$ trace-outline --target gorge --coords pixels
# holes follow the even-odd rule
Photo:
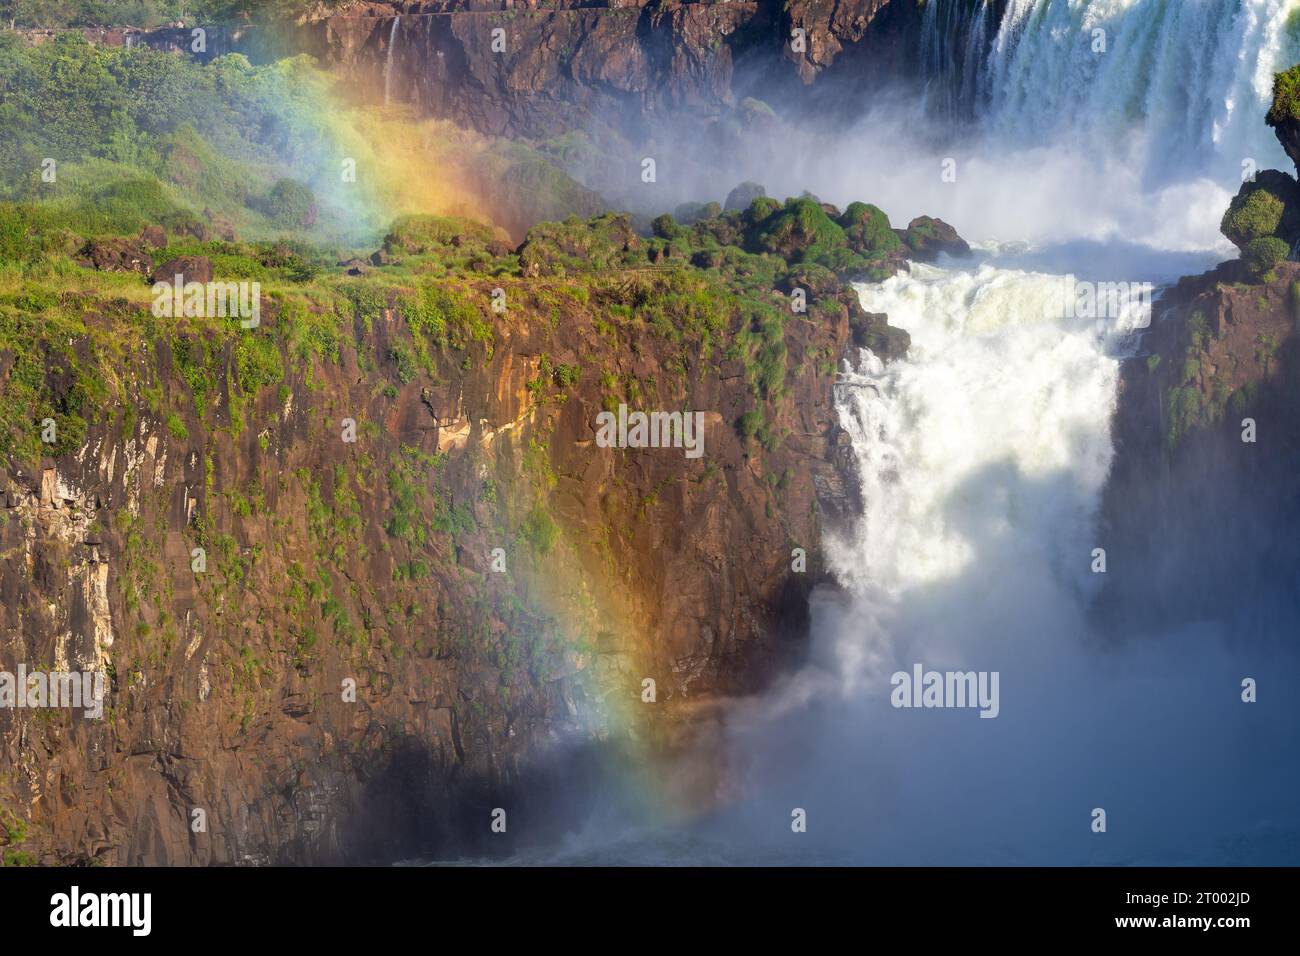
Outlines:
[[[104,723],[0,717],[0,753],[20,771],[0,785],[6,845],[57,863],[419,862],[997,864],[1295,862],[1300,755],[1295,687],[1297,391],[1294,161],[1300,123],[1284,72],[1300,60],[1300,8],[1290,0],[931,0],[645,3],[514,8],[484,3],[354,4],[287,23],[214,27],[203,61],[233,91],[305,50],[338,80],[329,107],[383,109],[381,132],[419,124],[473,152],[450,194],[475,202],[493,226],[457,218],[441,193],[338,263],[289,243],[216,240],[228,207],[158,212],[162,246],[122,233],[83,253],[97,281],[68,287],[56,268],[5,292],[0,374],[9,407],[47,409],[74,438],[49,450],[6,418],[2,664],[105,666],[112,686]],[[198,282],[225,268],[264,278],[261,337],[194,324],[139,323],[152,273],[174,263]],[[890,705],[891,675],[919,663],[937,672],[999,674],[997,717]],[[626,408],[700,415],[703,454],[605,447],[596,429]],[[325,216],[347,148],[302,123],[323,161],[298,163]],[[169,189],[215,176],[198,144],[165,152]],[[1138,308],[1080,308],[1079,286],[1136,289]],[[184,54],[187,29],[146,32],[142,45]],[[508,148],[511,165],[475,176],[482,158]],[[211,555],[212,575],[189,570],[194,545]],[[203,836],[185,825],[197,805],[214,824]],[[337,440],[342,417],[359,423],[355,448]],[[490,832],[494,807],[509,807],[509,832]],[[350,677],[361,693],[352,706],[335,689]],[[306,156],[287,133],[268,148]],[[1088,828],[1101,806],[1110,832]]]

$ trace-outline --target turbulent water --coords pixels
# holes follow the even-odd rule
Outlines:
[[[1243,162],[1270,163],[1279,158],[1277,142],[1262,122],[1261,106],[1270,102],[1274,73],[1291,65],[1294,43],[1286,28],[1288,15],[1298,9],[1294,0],[1095,0],[1045,3],[1038,0],[1011,0],[978,76],[976,95],[985,129],[1003,141],[1039,141],[1048,136],[1062,136],[1074,142],[1114,148],[1134,134],[1134,122],[1141,124],[1147,182],[1161,183],[1184,171],[1239,178]]]
[[[1300,679],[1294,642],[1289,634],[1246,634],[1236,623],[1227,581],[1221,618],[1159,633],[1094,633],[1086,613],[1102,578],[1092,567],[1100,499],[1113,454],[1110,431],[1121,357],[1139,347],[1134,312],[1102,321],[1068,317],[1066,273],[1093,280],[1166,282],[1233,254],[1216,229],[1246,162],[1285,168],[1285,158],[1264,123],[1273,72],[1298,59],[1288,21],[1300,4],[1289,0],[1011,0],[1001,22],[971,0],[931,0],[922,41],[931,115],[967,114],[975,122],[945,149],[906,112],[872,113],[832,143],[790,152],[767,181],[839,201],[871,197],[897,218],[923,212],[943,216],[980,242],[974,261],[926,266],[858,291],[864,306],[912,334],[908,357],[885,366],[867,351],[847,361],[835,393],[840,423],[850,435],[866,508],[858,523],[829,535],[825,550],[840,589],[815,594],[813,651],[807,668],[732,715],[725,762],[736,769],[738,798],[684,831],[604,821],[535,862],[717,863],[1293,863],[1300,859],[1300,706],[1289,691]],[[987,720],[971,709],[902,709],[891,705],[891,674],[920,663],[927,669],[1000,673],[1000,714]],[[1268,682],[1269,699],[1245,706],[1238,696],[1243,675]],[[1091,832],[1095,807],[1109,815],[1106,834]],[[807,814],[807,833],[790,829],[795,809]],[[939,177],[947,158],[956,158],[956,181]]]
[[[1208,215],[1131,231],[1137,242],[1097,239],[1075,190],[1061,190],[1057,231],[1019,248],[989,243],[974,263],[926,267],[858,290],[865,309],[886,314],[913,336],[909,356],[886,367],[867,351],[841,375],[836,409],[852,443],[866,505],[858,524],[826,541],[830,565],[844,591],[817,602],[814,661],[739,725],[738,747],[752,750],[750,793],[774,820],[781,802],[825,817],[822,839],[804,834],[811,851],[858,863],[1090,863],[1296,862],[1300,849],[1298,708],[1286,698],[1300,671],[1285,633],[1240,638],[1228,586],[1221,619],[1169,633],[1093,633],[1085,613],[1102,579],[1092,565],[1098,507],[1113,452],[1109,433],[1121,356],[1140,346],[1132,328],[1150,318],[1130,312],[1104,321],[1068,317],[1065,271],[1122,281],[1168,280],[1202,249],[1208,262],[1223,248],[1207,235]],[[935,2],[927,13],[926,53],[950,108],[964,99],[974,108],[980,137],[1083,175],[1076,182],[1117,190],[1148,215],[1173,202],[1202,204],[1220,214],[1244,161],[1281,166],[1279,149],[1263,122],[1274,70],[1290,65],[1285,17],[1297,4],[1273,0],[1012,2],[1001,24],[989,24],[986,9]],[[911,711],[889,705],[890,675],[919,663],[933,670],[1000,672],[1001,713],[989,721],[968,710]],[[1239,678],[1262,673],[1282,694],[1266,708],[1239,702]],[[1015,167],[991,172],[1003,192],[1026,188]],[[1051,204],[1050,190],[1037,170],[1028,175],[1030,199]],[[1101,806],[1111,819],[1107,834],[1090,832],[1091,812]],[[964,47],[941,40],[957,26],[968,33]],[[1118,176],[1107,146],[1132,164]],[[757,843],[780,845],[767,820]],[[1092,48],[1093,30],[1106,30],[1104,54]]]

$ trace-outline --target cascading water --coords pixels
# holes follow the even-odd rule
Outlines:
[[[984,266],[974,272],[945,270],[917,264],[910,275],[858,289],[865,310],[886,313],[913,336],[909,356],[886,367],[868,352],[837,388],[837,411],[852,440],[867,511],[850,535],[828,541],[830,567],[842,585],[876,603],[895,604],[939,581],[966,574],[975,562],[1029,576],[1056,574],[1082,589],[1089,577],[1078,555],[1087,554],[1095,508],[1110,462],[1109,426],[1123,329],[1081,318],[1066,318],[1066,284],[1061,277]],[[841,651],[842,658],[860,660],[871,656],[850,644]]]
[[[938,149],[913,112],[878,109],[835,137],[791,144],[779,170],[744,170],[786,196],[809,188],[828,201],[875,200],[898,222],[918,213],[941,215],[978,243],[973,261],[920,265],[883,283],[857,287],[863,307],[911,333],[909,354],[887,365],[865,350],[846,361],[834,394],[839,423],[849,436],[865,509],[851,527],[828,529],[823,549],[839,588],[815,591],[810,662],[762,698],[731,709],[721,761],[734,770],[734,799],[685,832],[615,824],[591,827],[551,862],[821,862],[898,864],[1293,863],[1300,857],[1300,697],[1300,661],[1289,633],[1243,641],[1230,616],[1168,633],[1097,633],[1086,612],[1102,578],[1092,571],[1100,500],[1113,454],[1110,432],[1122,356],[1138,345],[1131,331],[1147,317],[1131,311],[1102,321],[1069,317],[1067,272],[1094,280],[1168,282],[1235,253],[1218,235],[1218,220],[1240,181],[1242,160],[1286,168],[1286,158],[1263,125],[1274,70],[1299,59],[1287,24],[1300,0],[1008,0],[1000,20],[982,0],[928,0],[922,55],[931,75],[924,106],[943,115],[960,108],[974,123]],[[920,664],[930,670],[999,673],[1001,706],[994,720],[963,709],[900,709],[891,702],[891,677]],[[1242,675],[1266,675],[1277,696],[1249,707],[1237,697]],[[1092,833],[1090,813],[1100,806],[1111,816],[1107,834]],[[806,812],[807,832],[791,832],[792,808]],[[1106,53],[1093,53],[1093,28],[1106,30]],[[954,180],[939,178],[948,158],[956,159]],[[1110,567],[1106,574],[1141,575],[1143,568]]]
[[[921,62],[928,80],[926,97],[929,110],[949,118],[955,117],[972,107],[979,92],[979,74],[989,34],[989,23],[993,15],[986,0],[930,0],[923,11],[921,37]]]
[[[1258,671],[1287,686],[1300,675],[1296,654],[1281,634],[1244,646],[1224,622],[1159,634],[1094,633],[1086,612],[1102,578],[1092,566],[1100,501],[1112,456],[1110,429],[1121,355],[1137,345],[1131,329],[1149,317],[1131,311],[1100,322],[1068,317],[1069,278],[1023,268],[1025,261],[1118,281],[1173,278],[1160,249],[1204,249],[1211,264],[1214,228],[1244,159],[1280,167],[1286,161],[1264,124],[1273,69],[1290,65],[1285,17],[1297,3],[1268,0],[1157,3],[1150,0],[1013,0],[991,33],[985,5],[932,0],[925,14],[924,62],[948,83],[946,101],[930,88],[926,106],[945,114],[963,99],[977,120],[971,137],[999,148],[1002,162],[971,176],[969,160],[949,193],[976,194],[965,230],[1002,195],[1052,203],[1060,220],[1051,249],[1007,257],[1005,244],[985,243],[973,264],[914,265],[910,273],[858,289],[864,310],[886,314],[913,337],[907,358],[885,365],[867,351],[845,368],[835,392],[838,420],[850,437],[865,508],[859,521],[825,539],[828,563],[842,590],[815,597],[812,662],[755,708],[744,709],[732,728],[752,803],[719,827],[791,859],[885,863],[1294,862],[1300,838],[1293,797],[1300,757],[1295,705],[1282,703],[1265,724],[1236,699],[1237,676]],[[1001,674],[1001,713],[991,721],[961,710],[912,711],[891,705],[891,676],[920,664],[934,670]],[[1132,231],[1144,244],[1069,240],[1096,235],[1088,204],[1072,194],[1104,195],[1108,184],[1141,208],[1140,217],[1200,203],[1212,214]],[[1040,189],[1026,185],[1026,156],[1050,166],[1073,154],[1083,157]],[[1153,200],[1140,181],[1114,176],[1113,156],[1141,159],[1149,180],[1169,192]],[[1089,830],[1089,813],[1099,805],[1127,822],[1125,832],[1100,839]],[[805,809],[810,822],[804,845],[777,831],[790,806]],[[1171,184],[1207,176],[1223,182],[1171,190]],[[1106,29],[1106,53],[1092,53],[1093,29]]]
[[[401,19],[401,15],[394,17],[390,31],[384,71],[384,104],[388,106],[391,96],[392,70],[395,50]]]
[[[1147,147],[1144,167],[1150,181],[1166,181],[1181,171],[1240,178],[1243,162],[1253,161],[1261,168],[1282,163],[1279,146],[1260,120],[1271,98],[1273,73],[1290,65],[1300,51],[1300,2],[1285,0],[1010,0],[992,32],[988,0],[929,0],[923,21],[921,58],[931,83],[945,92],[936,102],[941,107],[958,102],[979,119],[982,130],[1006,144],[1034,145],[1067,137],[1074,148],[1126,154],[1135,146]]]

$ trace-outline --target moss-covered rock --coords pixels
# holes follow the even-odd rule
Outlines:
[[[1232,202],[1221,221],[1221,230],[1226,237],[1243,249],[1255,240],[1275,235],[1280,226],[1285,209],[1283,201],[1274,193],[1266,189],[1258,188],[1246,193],[1244,186],[1242,191]]]
[[[1297,168],[1300,172],[1300,65],[1296,65],[1286,71],[1276,74],[1274,81],[1273,101],[1266,118],[1268,125],[1273,128],[1279,140]]]
[[[585,221],[572,217],[560,223],[549,222],[540,224],[532,229],[519,249],[520,265],[526,276],[559,275],[616,267],[624,262],[625,254],[638,249],[641,243],[632,226],[629,217],[623,214],[608,214]],[[680,229],[668,215],[660,227]]]
[[[1286,260],[1290,252],[1290,245],[1285,241],[1275,236],[1268,236],[1252,240],[1245,248],[1242,258],[1245,265],[1254,275],[1262,275],[1267,273],[1279,263]]]
[[[750,244],[754,251],[774,253],[789,262],[813,262],[837,249],[848,249],[844,230],[830,218],[816,199],[804,197],[788,200],[784,206],[755,225],[750,235]]]
[[[835,272],[824,266],[813,263],[797,264],[789,270],[781,284],[782,291],[790,292],[799,287],[814,296],[827,296],[836,294],[843,285]]]
[[[499,238],[496,230],[489,226],[463,218],[431,215],[411,215],[395,220],[383,241],[383,249],[390,257],[416,256],[436,254],[451,248],[463,248],[469,245],[480,245],[485,248]]]
[[[291,229],[309,228],[315,224],[318,214],[315,195],[308,186],[290,179],[279,179],[272,187],[263,201],[263,209],[268,218],[278,225]]]
[[[1253,182],[1244,183],[1225,212],[1220,227],[1222,233],[1243,251],[1254,240],[1277,235],[1289,243],[1300,237],[1300,187],[1291,176],[1277,170],[1266,170],[1258,174]]]
[[[953,227],[942,220],[927,216],[921,216],[912,220],[901,238],[911,250],[914,257],[922,261],[933,261],[943,254],[959,258],[971,255],[970,246],[960,236]]]
[[[765,196],[761,196],[752,200],[746,209],[742,217],[747,225],[752,226],[762,222],[780,210],[782,205],[778,200]]]
[[[679,205],[673,212],[673,218],[684,225],[690,225],[703,220],[713,219],[721,215],[723,210],[721,205],[716,202],[690,202]]]
[[[877,206],[860,202],[850,204],[839,219],[839,225],[843,228],[849,247],[863,256],[871,257],[891,253],[901,248],[903,243],[892,228],[887,215]]]

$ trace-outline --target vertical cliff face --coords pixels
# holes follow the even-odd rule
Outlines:
[[[1,480],[0,623],[6,668],[107,673],[104,717],[59,710],[0,710],[6,840],[25,822],[24,850],[47,862],[132,864],[378,861],[433,854],[505,852],[578,822],[584,781],[635,740],[641,762],[681,740],[694,704],[753,689],[800,651],[808,591],[819,576],[819,512],[853,507],[838,473],[831,382],[852,335],[850,306],[829,286],[783,322],[781,293],[750,301],[716,284],[726,268],[666,267],[687,246],[640,238],[618,217],[552,228],[520,249],[524,275],[508,275],[509,255],[479,226],[438,226],[432,245],[399,231],[375,257],[389,266],[264,296],[261,326],[248,331],[225,319],[155,319],[143,305],[94,297],[9,296],[2,304],[10,332],[0,353],[0,384],[12,409],[31,407],[34,424],[14,431]],[[597,416],[618,407],[701,413],[700,455],[679,447],[602,447]],[[418,294],[375,283],[386,271],[463,255],[474,261]],[[489,813],[500,805],[513,813],[509,839],[490,842]],[[55,445],[37,438],[44,407],[58,426]]]
[[[1252,627],[1270,628],[1280,595],[1294,595],[1294,569],[1300,560],[1296,531],[1300,526],[1296,476],[1300,467],[1300,422],[1293,413],[1300,396],[1300,357],[1296,334],[1300,316],[1300,265],[1287,259],[1300,237],[1300,190],[1291,174],[1270,169],[1244,184],[1223,219],[1222,232],[1242,249],[1242,256],[1200,276],[1184,278],[1158,301],[1140,356],[1125,363],[1115,425],[1116,461],[1107,492],[1102,536],[1111,554],[1128,573],[1109,576],[1102,614],[1141,625],[1190,622],[1232,606],[1257,615]],[[1267,120],[1294,159],[1299,121],[1294,97],[1297,69],[1277,76],[1275,101]]]
[[[842,78],[858,92],[876,80],[905,77],[922,11],[913,0],[813,0],[706,3],[647,0],[595,4],[568,0],[544,6],[440,0],[426,3],[357,3],[303,23],[212,28],[203,57],[238,50],[258,60],[289,53],[307,52],[348,79],[348,88],[368,102],[410,103],[426,115],[445,118],[484,133],[545,139],[574,130],[611,129],[633,141],[687,114],[703,121],[717,119],[746,97],[797,95],[822,78]],[[151,45],[190,52],[192,41],[187,30],[159,30],[142,38]]]

